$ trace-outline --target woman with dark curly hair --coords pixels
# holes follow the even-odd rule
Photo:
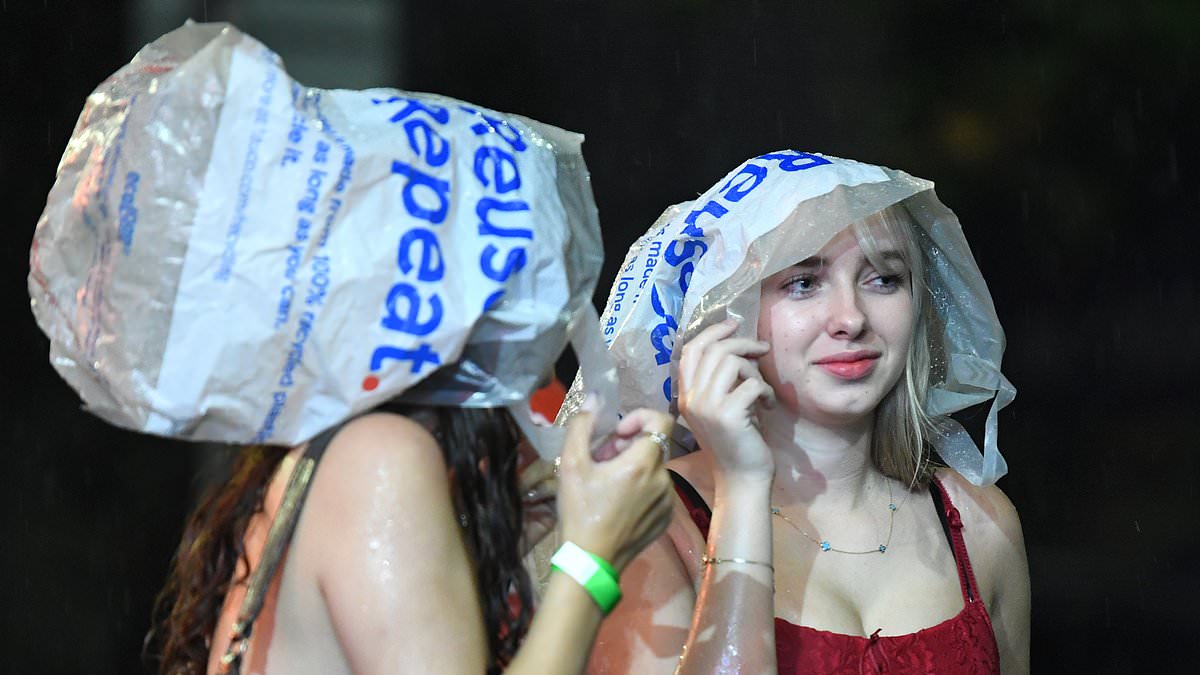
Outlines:
[[[35,316],[51,339],[52,362],[98,416],[128,428],[171,437],[244,445],[229,480],[205,497],[189,521],[162,598],[148,651],[160,657],[162,673],[479,673],[502,668],[515,673],[580,672],[601,619],[620,600],[619,573],[631,557],[665,527],[670,512],[669,483],[661,461],[671,420],[655,412],[615,415],[615,374],[606,367],[590,301],[602,259],[599,224],[578,134],[445,97],[392,90],[318,90],[291,81],[277,54],[230,25],[189,23],[150,44],[89,96],[34,236],[29,284]],[[525,403],[571,339],[585,346],[580,363],[598,363],[609,385],[595,389],[597,411],[565,429],[537,428]],[[566,537],[536,613],[521,555],[547,530],[546,515],[556,507]],[[525,440],[542,456],[561,460],[557,478],[547,462],[521,463]]]
[[[230,480],[210,493],[192,515],[160,604],[162,615],[156,636],[163,673],[220,673],[236,653],[246,673],[386,673],[405,672],[474,673],[506,665],[506,673],[578,672],[604,613],[580,585],[563,574],[554,574],[534,618],[530,582],[520,558],[536,538],[522,535],[522,493],[544,506],[554,480],[545,463],[536,459],[517,474],[522,436],[505,410],[392,406],[361,417],[298,448],[251,447],[240,452]],[[671,506],[657,435],[670,432],[669,418],[646,410],[622,419],[612,443],[623,452],[611,460],[597,463],[588,451],[590,415],[573,421],[562,453],[557,500],[564,537],[610,563],[618,571],[665,527]],[[246,596],[248,574],[262,566],[268,530],[291,507],[288,484],[311,457],[317,444],[326,444],[282,565],[269,579],[253,631],[230,635]]]

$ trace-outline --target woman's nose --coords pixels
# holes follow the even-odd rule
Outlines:
[[[837,289],[829,297],[828,312],[826,329],[829,335],[843,339],[853,339],[859,337],[866,328],[866,317],[860,305],[860,299],[854,288]]]

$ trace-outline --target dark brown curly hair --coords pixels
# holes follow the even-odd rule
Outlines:
[[[489,642],[490,670],[508,663],[528,629],[532,610],[532,587],[518,550],[522,526],[522,509],[517,480],[517,445],[522,436],[506,410],[444,407],[422,408],[392,403],[380,409],[399,414],[427,413],[436,421],[432,430],[440,445],[452,480],[452,500],[466,520],[467,539],[474,559]],[[155,604],[152,629],[147,637],[144,653],[148,660],[158,660],[157,671],[164,675],[200,675],[206,671],[211,637],[231,584],[244,583],[245,577],[233,578],[239,559],[249,568],[243,537],[251,518],[262,511],[267,486],[289,448],[251,445],[238,453],[227,481],[208,490],[187,520],[182,540],[172,562],[167,581]]]

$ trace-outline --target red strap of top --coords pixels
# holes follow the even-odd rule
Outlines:
[[[709,530],[711,522],[711,511],[703,499],[686,478],[672,470],[667,470],[673,482],[675,490],[681,501],[687,509],[693,521],[697,526],[704,540],[707,540]]]
[[[978,588],[962,533],[963,523],[959,512],[952,502],[944,486],[938,478],[934,477],[930,481],[941,496],[941,503],[949,530],[951,547],[959,572],[960,584],[965,602],[969,603],[980,597]]]

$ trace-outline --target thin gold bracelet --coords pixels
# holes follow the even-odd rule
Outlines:
[[[772,564],[767,562],[758,561],[735,557],[729,558],[720,558],[710,557],[704,553],[701,559],[703,565],[707,566],[728,563],[745,564],[756,565],[768,568],[774,574],[774,568]]]

